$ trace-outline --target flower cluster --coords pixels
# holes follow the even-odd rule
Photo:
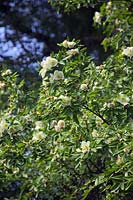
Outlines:
[[[45,61],[44,59],[41,63],[42,69],[40,70],[40,74],[42,77],[43,79],[45,76],[47,71],[52,69],[53,67],[57,66],[58,62],[58,60],[49,56],[50,57],[47,57]],[[50,83],[53,83],[55,79],[56,81],[58,80],[63,80],[64,78],[64,73],[62,71],[56,70],[55,69],[54,74],[50,74],[50,78],[49,79]]]
[[[59,63],[57,59],[53,58],[50,56],[48,57],[40,63],[40,64],[42,68],[40,71],[40,75],[41,75],[43,79],[45,76],[47,71],[52,69],[53,67],[57,66],[58,62]],[[62,80],[64,79],[64,75],[63,71],[55,70],[53,74],[51,73],[50,72],[50,76],[49,80],[51,84],[52,83],[55,81]],[[67,60],[67,59],[72,57],[73,56],[77,54],[79,54],[79,49],[77,48],[73,49],[71,49],[66,52],[67,56],[62,60]],[[64,39],[63,43],[60,44],[60,46],[64,46],[66,48],[73,48],[76,44],[76,42],[73,42],[72,40],[72,42],[65,40]],[[44,79],[44,86],[46,82],[45,81]]]
[[[59,120],[58,122],[55,120],[53,120],[52,125],[52,127],[54,127],[56,132],[60,132],[62,128],[65,128],[65,121],[63,120]]]
[[[44,60],[40,63],[42,67],[41,71],[40,69],[40,74],[42,77],[43,79],[45,76],[46,72],[52,68],[53,67],[57,66],[58,62],[57,59],[53,58],[49,56],[49,57],[46,58],[46,60]]]

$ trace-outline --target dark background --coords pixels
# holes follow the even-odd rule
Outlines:
[[[47,0],[1,0],[0,3],[0,63],[6,65],[10,68],[12,68],[20,72],[25,76],[30,76],[29,72],[30,73],[35,73],[35,69],[39,66],[37,62],[42,60],[42,58],[49,55],[53,51],[57,52],[58,48],[57,43],[61,42],[67,37],[71,38],[80,39],[82,44],[84,44],[88,49],[88,53],[94,57],[96,62],[99,63],[104,59],[103,49],[100,45],[103,38],[103,36],[100,31],[101,30],[96,30],[93,26],[93,20],[94,12],[99,9],[100,5],[94,8],[90,7],[81,9],[73,13],[68,14],[62,13],[64,12],[57,13],[56,8],[54,8],[49,4]]]

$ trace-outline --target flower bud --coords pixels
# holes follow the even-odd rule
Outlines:
[[[59,128],[62,129],[60,128],[65,128],[65,121],[63,120],[59,120],[57,125],[58,125]]]
[[[80,90],[85,91],[89,90],[88,89],[88,88],[87,84],[81,84],[80,89]]]

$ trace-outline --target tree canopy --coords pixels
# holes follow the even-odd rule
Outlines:
[[[102,31],[105,36],[102,43],[106,52],[110,52],[106,59],[100,64],[97,64],[89,54],[87,48],[82,44],[80,40],[67,38],[57,44],[57,51],[49,53],[50,55],[39,61],[38,73],[41,79],[41,85],[32,82],[28,88],[24,80],[20,79],[19,74],[3,66],[0,76],[0,162],[1,183],[0,194],[0,198],[5,200],[20,199],[65,200],[129,200],[133,200],[133,93],[133,27],[133,1],[124,1],[110,1],[100,2],[100,8],[93,14],[94,26]],[[50,1],[58,10],[62,9],[67,12],[73,12],[82,6],[97,6],[98,1],[75,0],[67,1]]]

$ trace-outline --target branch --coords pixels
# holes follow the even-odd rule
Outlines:
[[[109,125],[111,125],[111,122],[107,121],[101,114],[97,113],[86,106],[83,106],[89,111],[103,120],[103,122]]]

